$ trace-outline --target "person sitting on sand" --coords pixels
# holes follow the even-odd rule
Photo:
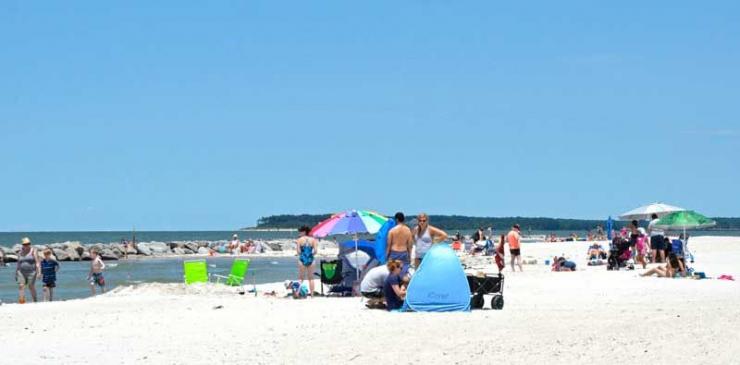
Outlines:
[[[299,280],[302,284],[305,279],[309,281],[310,295],[314,294],[314,284],[313,280],[314,268],[313,264],[315,255],[317,251],[317,240],[314,238],[309,236],[310,232],[310,228],[306,226],[299,227],[299,237],[296,242],[296,248],[299,259]]]
[[[386,258],[389,260],[399,260],[406,265],[410,265],[410,261],[413,244],[413,235],[410,228],[405,223],[405,215],[401,212],[397,212],[394,217],[397,225],[389,231],[387,239],[386,254]]]
[[[402,285],[403,281],[401,274],[403,263],[399,260],[389,260],[386,265],[388,269],[389,274],[384,283],[383,292],[386,303],[386,307],[388,311],[397,310],[402,308],[406,294],[406,289]]]
[[[102,293],[105,293],[105,280],[103,276],[103,271],[106,266],[103,261],[98,252],[97,249],[90,250],[91,264],[90,271],[87,278],[91,289],[92,295],[96,294],[95,286],[97,285],[100,289]]]
[[[658,266],[654,267],[643,273],[639,275],[643,277],[655,275],[658,277],[669,277],[667,278],[673,277],[673,270],[671,267],[670,263],[666,263],[666,265],[662,266]]]
[[[362,280],[360,286],[360,291],[362,296],[369,299],[366,305],[369,308],[375,308],[384,307],[383,302],[383,290],[385,281],[389,274],[387,265],[381,265],[369,270]]]
[[[588,256],[589,260],[594,260],[605,259],[607,258],[607,254],[603,247],[599,244],[594,242],[589,248],[588,251]]]

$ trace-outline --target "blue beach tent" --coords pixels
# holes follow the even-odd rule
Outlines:
[[[458,258],[453,250],[446,244],[435,244],[426,254],[420,266],[413,276],[409,285],[403,310],[408,311],[431,312],[470,311],[470,290],[466,275]]]
[[[389,232],[396,224],[395,220],[392,218],[387,220],[377,233],[375,238],[375,257],[379,262],[381,264],[385,264],[387,259],[386,257],[387,237]]]

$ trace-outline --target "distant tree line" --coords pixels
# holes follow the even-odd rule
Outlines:
[[[475,229],[479,227],[486,228],[491,227],[496,230],[505,230],[518,223],[523,230],[554,231],[581,231],[592,230],[598,226],[605,227],[605,220],[591,220],[536,217],[473,217],[457,215],[430,215],[430,221],[433,225],[446,230],[464,230]],[[258,220],[256,228],[280,228],[284,229],[297,228],[303,225],[312,227],[331,216],[331,214],[306,214],[296,215],[285,214],[263,217]],[[723,230],[740,229],[740,218],[712,218],[717,222],[717,226],[710,228]],[[614,225],[615,229],[619,229],[627,223],[615,220]],[[414,217],[408,217],[407,221],[411,221]]]

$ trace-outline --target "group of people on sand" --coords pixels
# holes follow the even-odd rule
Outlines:
[[[26,289],[30,294],[34,303],[38,301],[36,286],[36,281],[41,280],[43,284],[43,301],[52,301],[57,279],[56,275],[60,268],[60,264],[53,255],[53,251],[47,248],[42,251],[42,259],[38,253],[37,249],[32,246],[30,238],[26,237],[21,240],[21,249],[18,254],[18,258],[15,270],[15,279],[18,285],[19,292],[18,297],[18,302],[22,304],[26,302]],[[103,275],[105,264],[95,248],[90,251],[91,264],[87,279],[93,295],[96,293],[95,286],[100,287],[101,291],[105,293],[105,281]]]

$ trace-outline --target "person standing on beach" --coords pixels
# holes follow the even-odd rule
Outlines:
[[[665,252],[664,235],[665,235],[664,231],[656,227],[659,220],[657,214],[652,214],[651,218],[652,218],[648,226],[647,232],[650,239],[651,257],[653,263],[659,262],[663,262],[665,258]]]
[[[430,225],[428,215],[425,213],[420,213],[417,217],[418,224],[413,231],[413,236],[415,240],[416,256],[414,266],[418,268],[422,261],[424,256],[432,246],[432,245],[446,240],[448,236],[446,232]]]
[[[31,240],[27,237],[22,238],[22,248],[18,255],[18,259],[16,269],[16,280],[19,286],[19,303],[23,304],[26,302],[25,293],[25,288],[28,287],[34,302],[37,302],[37,294],[35,288],[35,282],[38,278],[38,274],[40,271],[40,261],[35,249],[31,245]]]
[[[99,286],[102,293],[105,293],[105,280],[103,275],[103,271],[106,266],[103,261],[96,249],[90,250],[91,263],[91,267],[87,279],[89,283],[91,289],[92,295],[96,295],[95,285]]]
[[[42,277],[44,296],[44,301],[53,301],[53,290],[56,285],[56,273],[59,269],[59,264],[57,260],[52,257],[52,251],[48,248],[43,251],[44,259],[41,261],[40,266]]]
[[[521,238],[520,231],[520,226],[517,224],[513,224],[511,231],[507,235],[507,240],[509,244],[510,252],[511,256],[511,263],[512,271],[515,272],[515,264],[519,267],[520,271],[523,271],[521,256],[520,242]]]
[[[314,268],[313,263],[315,254],[316,254],[318,244],[316,239],[309,236],[310,232],[310,228],[306,226],[299,227],[299,237],[296,241],[296,248],[299,259],[299,276],[298,280],[302,284],[305,280],[309,280],[309,288],[310,292],[308,296],[312,296],[314,292],[314,284],[313,280]]]
[[[405,224],[405,215],[401,212],[397,212],[394,217],[397,225],[389,231],[387,239],[386,254],[386,258],[388,261],[393,260],[398,260],[406,265],[410,265],[411,252],[413,244],[411,229]]]

